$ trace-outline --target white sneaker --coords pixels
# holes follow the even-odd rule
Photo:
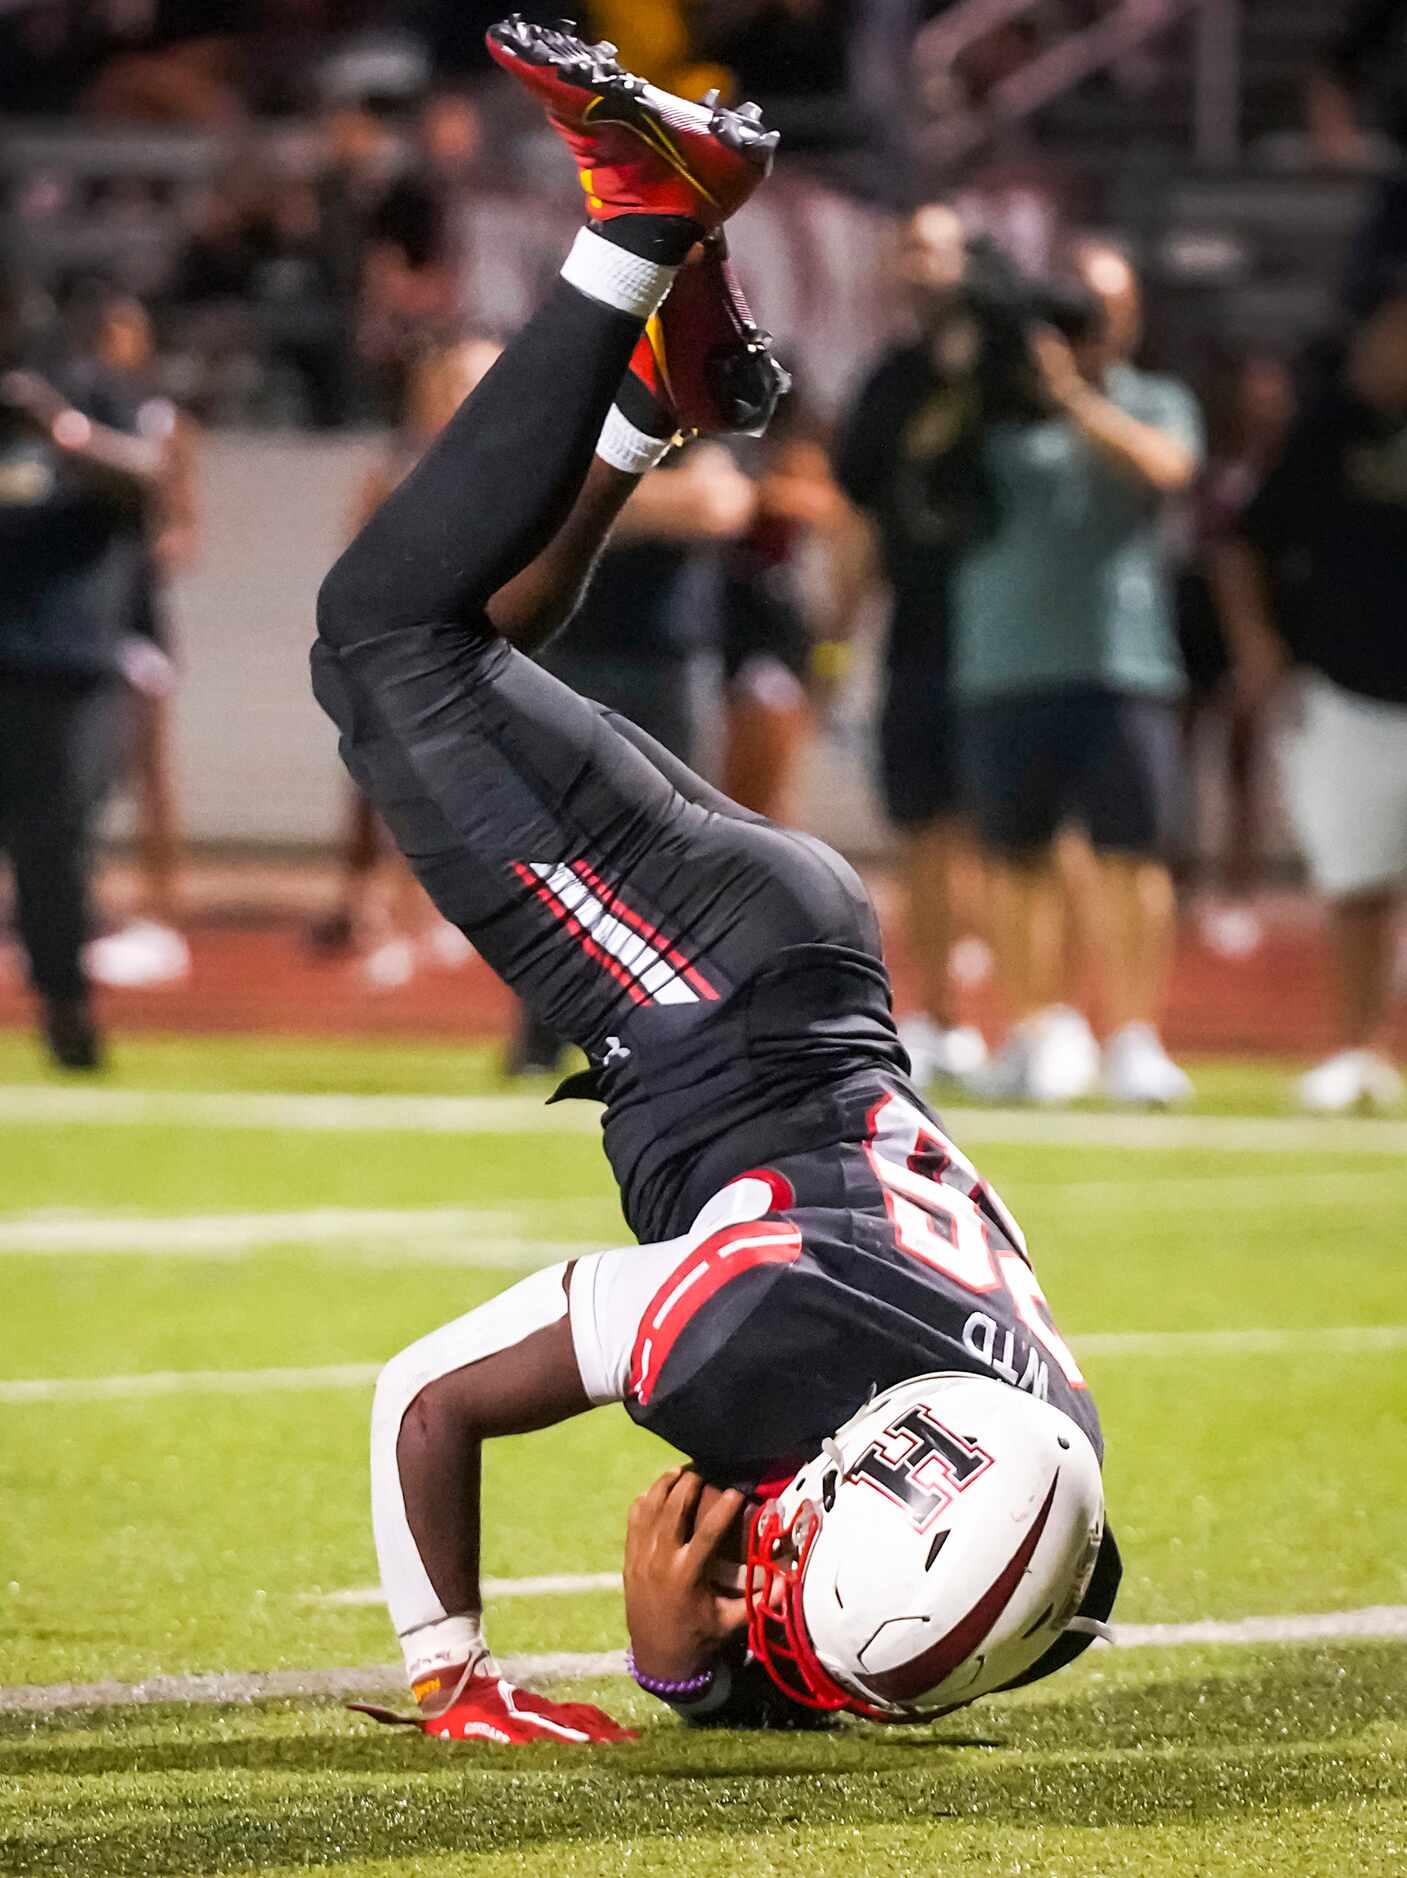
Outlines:
[[[914,1079],[921,1086],[937,1078],[954,1080],[966,1077],[986,1061],[988,1052],[982,1034],[973,1026],[941,1026],[925,1014],[918,1014],[899,1024],[899,1038],[909,1056]]]
[[[965,1091],[979,1100],[1000,1103],[1031,1101],[1030,1068],[1032,1037],[1028,1024],[1021,1024],[1012,1029],[999,1051],[962,1078]]]
[[[191,967],[191,955],[185,938],[172,928],[151,920],[138,919],[110,934],[89,941],[82,950],[86,976],[98,983],[113,988],[139,988],[172,983],[188,977]]]
[[[456,927],[444,921],[439,921],[421,938],[420,949],[425,960],[434,968],[449,971],[458,970],[475,956],[475,949],[466,936]]]
[[[1264,939],[1264,926],[1260,917],[1252,907],[1241,902],[1206,906],[1197,917],[1197,932],[1202,945],[1216,956],[1226,960],[1240,960],[1252,957],[1260,948]]]
[[[359,963],[358,971],[362,980],[369,988],[378,992],[387,992],[399,989],[411,981],[416,971],[416,956],[414,944],[407,938],[393,938],[383,942],[367,954]]]
[[[1320,1113],[1344,1113],[1357,1108],[1388,1108],[1398,1106],[1404,1098],[1404,1078],[1387,1059],[1372,1049],[1359,1048],[1339,1051],[1299,1079],[1297,1093],[1300,1106],[1308,1111]]]
[[[1058,1104],[1075,1101],[1089,1094],[1096,1084],[1100,1064],[1098,1044],[1084,1014],[1069,1005],[1055,1005],[1037,1013],[1031,1021],[1034,1027],[1029,1074],[1031,1099],[1040,1103]]]
[[[985,985],[991,981],[994,971],[994,956],[987,942],[978,936],[970,934],[954,942],[949,955],[949,971],[954,983],[966,989],[974,989]]]
[[[1189,1099],[1194,1089],[1186,1073],[1170,1058],[1152,1024],[1132,1022],[1121,1027],[1105,1041],[1101,1073],[1105,1092],[1113,1101],[1127,1104],[1166,1107]]]
[[[1069,1006],[1056,1006],[1032,1015],[1013,1028],[1001,1050],[990,1062],[964,1078],[966,1088],[981,1100],[1002,1102],[1027,1101],[1049,1104],[1073,1101],[1088,1093],[1096,1081],[1099,1061],[1098,1047],[1083,1015]]]

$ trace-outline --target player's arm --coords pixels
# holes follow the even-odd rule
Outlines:
[[[593,460],[567,518],[545,548],[489,600],[487,610],[491,623],[506,639],[525,651],[537,651],[572,617],[589,584],[592,573],[618,518],[641,484],[643,478],[620,470],[598,457]]]
[[[543,552],[489,600],[488,613],[495,628],[523,650],[536,650],[569,621],[584,596],[600,554],[613,534],[621,541],[660,539],[690,543],[733,539],[745,532],[756,506],[753,486],[717,445],[699,445],[679,469],[662,476],[629,474],[596,457],[565,522]]]
[[[389,1362],[378,1379],[372,1418],[372,1496],[375,1537],[384,1591],[426,1732],[457,1739],[604,1741],[624,1738],[610,1718],[588,1705],[553,1703],[513,1688],[502,1676],[484,1637],[480,1568],[480,1475],[483,1441],[542,1429],[593,1406],[582,1383],[567,1313],[568,1267],[558,1266],[535,1275],[413,1345]],[[377,1720],[407,1719],[373,1708]]]

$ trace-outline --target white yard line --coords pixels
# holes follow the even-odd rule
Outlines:
[[[50,1255],[89,1254],[184,1256],[234,1256],[279,1246],[349,1247],[380,1249],[404,1258],[428,1256],[435,1261],[530,1269],[591,1249],[580,1241],[560,1242],[524,1237],[516,1229],[521,1220],[508,1212],[471,1209],[362,1209],[320,1208],[287,1212],[258,1212],[181,1216],[126,1216],[52,1211],[0,1217],[0,1254]]]
[[[380,1366],[374,1363],[241,1370],[157,1371],[130,1375],[8,1380],[0,1381],[0,1403],[21,1405],[65,1401],[99,1401],[163,1396],[186,1393],[241,1394],[347,1388],[367,1388],[374,1382]]]
[[[45,1713],[64,1710],[171,1703],[218,1705],[281,1698],[358,1696],[404,1688],[404,1668],[399,1662],[345,1668],[157,1676],[138,1682],[111,1681],[0,1687],[0,1712]],[[623,1652],[557,1653],[502,1658],[501,1665],[508,1678],[525,1684],[566,1678],[624,1675],[625,1667]]]
[[[619,1572],[555,1574],[514,1579],[489,1577],[483,1580],[481,1588],[485,1597],[500,1598],[562,1596],[588,1592],[618,1590],[622,1584]],[[304,1595],[304,1602],[330,1607],[371,1607],[384,1605],[384,1594],[379,1584],[325,1592],[312,1592]]]
[[[466,1097],[331,1095],[265,1093],[145,1091],[57,1086],[0,1086],[0,1121],[9,1124],[136,1126],[312,1132],[400,1132],[460,1134],[599,1134],[601,1109],[590,1103],[570,1102],[548,1106],[539,1098],[521,1095]]]
[[[1348,1612],[1252,1617],[1235,1620],[1204,1620],[1181,1623],[1142,1625],[1115,1625],[1114,1643],[1118,1647],[1174,1647],[1213,1644],[1291,1643],[1362,1638],[1407,1638],[1407,1606],[1374,1606]]]
[[[1246,1174],[1201,1166],[1188,1175],[1142,1177],[1131,1167],[1127,1177],[1097,1180],[1021,1179],[1012,1188],[1004,1180],[1002,1193],[1016,1196],[1023,1216],[1038,1202],[1075,1206],[1102,1204],[1175,1207],[1179,1213],[1258,1204],[1271,1194],[1279,1196],[1291,1189],[1315,1204],[1354,1197],[1373,1187],[1401,1188],[1405,1170],[1332,1168],[1288,1160],[1265,1172]]]
[[[402,1665],[385,1663],[348,1668],[154,1677],[140,1682],[65,1683],[0,1687],[0,1712],[38,1713],[166,1703],[217,1705],[281,1698],[362,1696],[403,1685]],[[1258,1617],[1171,1624],[1116,1626],[1114,1644],[1118,1648],[1172,1648],[1199,1645],[1240,1645],[1407,1638],[1407,1606],[1377,1606],[1348,1612]],[[502,1668],[510,1679],[526,1683],[625,1675],[623,1652],[562,1653],[503,1658]]]
[[[1298,1354],[1306,1356],[1356,1354],[1393,1351],[1407,1347],[1407,1325],[1271,1329],[1243,1328],[1172,1331],[1090,1333],[1068,1339],[1081,1355],[1101,1357],[1187,1357]]]
[[[412,1208],[361,1209],[328,1207],[293,1211],[255,1211],[185,1215],[128,1214],[56,1208],[0,1216],[0,1255],[123,1255],[231,1258],[280,1246],[384,1252],[387,1257],[529,1270],[599,1247],[600,1240],[538,1238],[521,1232],[524,1214],[542,1209]],[[1350,1171],[1300,1165],[1253,1176],[1202,1170],[1188,1177],[1089,1181],[1023,1181],[1020,1191],[1025,1201],[1048,1199],[1078,1205],[1107,1201],[1174,1202],[1180,1209],[1221,1207],[1293,1186],[1311,1188],[1314,1199],[1359,1194],[1368,1184],[1397,1184],[1403,1177],[1397,1170]]]
[[[0,1123],[327,1132],[406,1132],[452,1134],[599,1134],[601,1110],[592,1103],[568,1102],[548,1107],[534,1095],[440,1096],[150,1091],[47,1086],[0,1086]],[[961,1142],[1224,1152],[1311,1153],[1323,1156],[1407,1154],[1407,1122],[1377,1118],[1235,1117],[977,1109],[946,1105],[941,1109]]]
[[[1265,1117],[960,1108],[940,1105],[939,1111],[961,1144],[1009,1143],[1019,1145],[1236,1153],[1307,1154],[1328,1158],[1374,1154],[1407,1155],[1407,1122],[1371,1117],[1336,1119],[1301,1116]]]
[[[377,1376],[377,1363],[235,1370],[156,1371],[125,1375],[0,1380],[0,1405],[129,1399],[184,1394],[241,1394],[367,1387]],[[1170,1357],[1174,1358],[1296,1354],[1307,1356],[1384,1353],[1407,1347],[1407,1326],[1376,1326],[1091,1333],[1069,1339],[1080,1354],[1101,1357]]]

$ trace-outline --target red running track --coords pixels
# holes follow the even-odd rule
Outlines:
[[[190,930],[194,966],[189,980],[167,988],[102,993],[102,1015],[113,1031],[232,1032],[400,1036],[448,1041],[501,1036],[511,1020],[511,998],[477,957],[455,971],[427,970],[393,991],[370,991],[353,960],[317,958],[304,943],[300,925],[286,912],[232,924],[208,920]],[[1321,919],[1306,903],[1287,899],[1269,908],[1264,942],[1250,958],[1227,960],[1206,949],[1189,927],[1180,942],[1166,1032],[1175,1051],[1304,1057],[1333,1047],[1330,959]],[[964,1013],[994,1037],[1002,1028],[999,1001],[990,986],[966,995]],[[899,1011],[910,1008],[912,975],[901,936],[890,921],[889,945]],[[28,1023],[28,1000],[12,972],[0,985],[0,1024]],[[1407,1009],[1398,1008],[1396,1038],[1407,1052]]]

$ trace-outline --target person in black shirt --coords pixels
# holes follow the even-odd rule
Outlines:
[[[959,1022],[948,967],[962,883],[976,865],[962,816],[956,717],[949,685],[950,575],[970,521],[970,494],[953,470],[960,458],[957,446],[973,423],[977,397],[971,367],[977,337],[958,300],[966,269],[966,237],[955,211],[932,202],[917,210],[908,224],[901,263],[920,326],[919,336],[886,351],[857,391],[842,421],[835,450],[835,476],[845,494],[870,524],[874,554],[890,597],[879,730],[880,778],[887,812],[903,840],[911,948],[920,974],[922,1010],[904,1023],[903,1038],[919,1079],[962,1076],[979,1067],[987,1054],[979,1032]]]
[[[465,207],[476,173],[483,132],[476,107],[467,96],[445,91],[426,100],[417,126],[415,155],[411,166],[390,185],[370,216],[361,278],[358,323],[362,356],[381,378],[384,396],[395,406],[403,394],[408,364],[429,340],[446,338],[460,323],[469,288],[472,264]]]
[[[0,839],[14,870],[19,928],[51,1053],[65,1068],[96,1068],[101,1053],[88,1002],[81,950],[88,935],[87,877],[89,832],[116,765],[124,689],[120,677],[142,547],[142,503],[159,488],[161,445],[130,435],[135,414],[96,370],[41,376],[24,363],[14,286],[0,281],[0,561],[6,572],[0,587]]]
[[[1303,668],[1299,721],[1289,740],[1286,765],[1291,808],[1315,883],[1334,908],[1340,986],[1339,1049],[1299,1084],[1303,1105],[1321,1111],[1394,1104],[1403,1096],[1402,1079],[1382,1051],[1391,984],[1394,916],[1407,871],[1407,278],[1394,285],[1352,337],[1342,374],[1293,426],[1282,454],[1237,524],[1237,536],[1223,551],[1218,570],[1220,595],[1244,696],[1260,700],[1293,662]]]

